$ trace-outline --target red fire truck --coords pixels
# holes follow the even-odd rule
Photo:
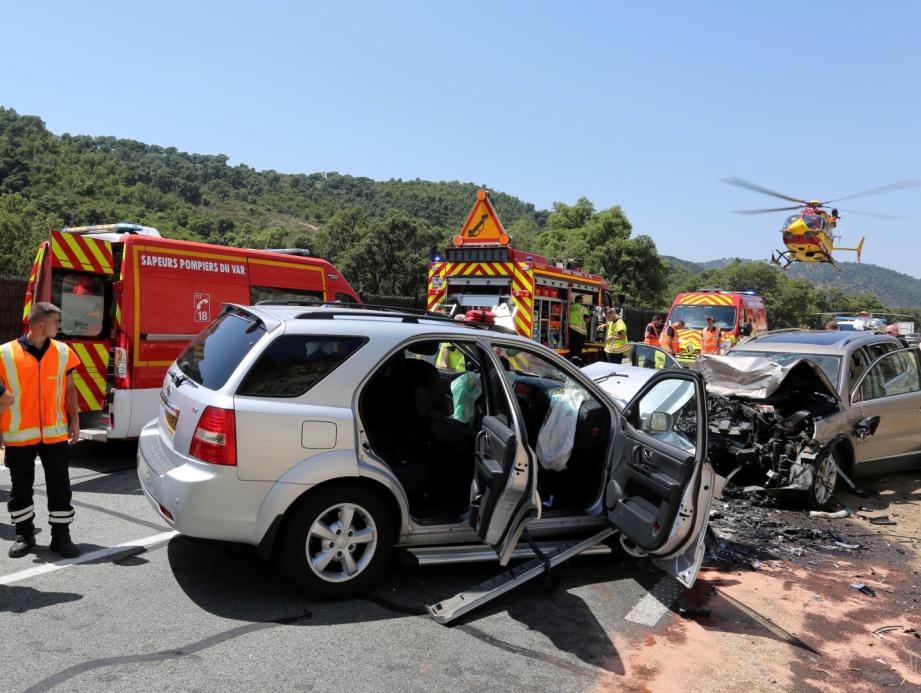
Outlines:
[[[586,361],[596,360],[603,346],[594,340],[597,336],[596,326],[604,319],[599,308],[611,305],[611,289],[601,276],[552,264],[543,256],[514,249],[485,190],[479,190],[476,201],[461,231],[453,240],[454,247],[446,249],[443,259],[436,258],[429,266],[427,308],[431,310],[489,310],[495,314],[498,322],[504,320],[518,333],[548,346],[563,354],[568,354],[569,339],[568,320],[570,307],[576,296],[581,295],[592,316],[583,355]]]
[[[251,304],[264,299],[360,302],[353,289],[333,265],[321,259],[303,256],[307,251],[273,251],[244,249],[162,238],[155,228],[123,223],[108,225],[51,230],[50,239],[40,245],[29,279],[23,316],[24,323],[33,301],[49,301],[62,309],[61,330],[58,336],[75,350],[81,361],[74,378],[78,391],[82,439],[100,440],[137,437],[143,425],[157,416],[158,396],[166,370],[188,341],[212,321],[226,302]]]

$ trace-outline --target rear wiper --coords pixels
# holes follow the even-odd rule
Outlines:
[[[184,382],[188,382],[197,388],[199,386],[188,376],[183,373],[181,373],[178,375],[171,373],[171,377],[173,380],[174,384],[177,388],[181,386]]]

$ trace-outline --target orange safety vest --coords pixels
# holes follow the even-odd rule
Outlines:
[[[80,364],[79,357],[65,344],[52,339],[40,361],[27,352],[17,339],[0,346],[0,377],[16,399],[12,406],[0,415],[0,430],[5,444],[11,447],[33,445],[41,442],[50,444],[64,442],[68,437],[68,424],[65,401],[66,373]]]
[[[660,346],[668,352],[672,354],[677,354],[680,350],[680,343],[678,330],[671,325],[664,330],[663,331],[660,337]],[[674,331],[674,337],[668,334],[669,327]]]
[[[660,346],[659,334],[658,333],[653,322],[650,322],[647,326],[644,335],[644,343],[656,346]],[[650,327],[652,332],[655,336],[650,336]]]
[[[708,354],[718,354],[720,350],[720,341],[721,331],[718,327],[711,331],[706,328],[702,329],[701,342],[701,353]]]

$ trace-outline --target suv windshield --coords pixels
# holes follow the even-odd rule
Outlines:
[[[772,352],[748,350],[733,349],[726,353],[730,356],[738,356],[761,357],[783,366],[790,364],[799,359],[806,359],[811,361],[819,367],[834,387],[838,388],[841,357],[833,355],[783,352]]]
[[[722,329],[734,329],[736,322],[736,310],[735,306],[697,305],[678,305],[673,307],[667,319],[673,324],[679,320],[683,320],[687,329],[703,329],[706,325],[706,316],[713,316],[716,325]]]
[[[265,333],[265,327],[249,314],[235,312],[229,312],[221,316],[190,342],[177,360],[177,365],[182,372],[192,380],[212,390],[221,388],[252,347]]]

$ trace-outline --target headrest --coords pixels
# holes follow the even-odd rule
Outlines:
[[[408,352],[413,354],[425,356],[435,356],[438,350],[439,344],[440,343],[428,341],[430,342],[422,342],[411,345],[407,349]]]

